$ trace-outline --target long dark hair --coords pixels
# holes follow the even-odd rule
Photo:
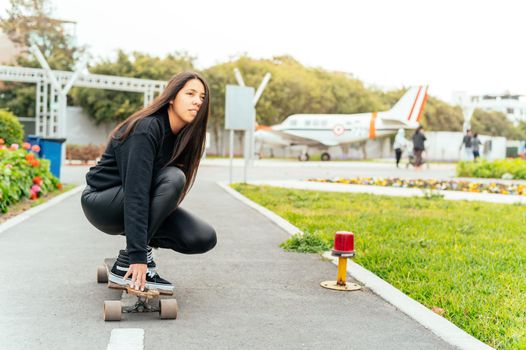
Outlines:
[[[171,158],[165,166],[173,164],[180,168],[184,173],[186,177],[186,183],[179,201],[180,203],[184,198],[193,184],[202,155],[205,147],[207,123],[208,122],[210,105],[210,91],[206,81],[200,74],[193,72],[182,72],[172,77],[169,81],[164,91],[147,106],[134,113],[125,120],[116,126],[110,135],[111,139],[116,139],[123,141],[129,136],[138,121],[168,108],[170,101],[173,101],[178,93],[189,80],[197,79],[202,83],[205,89],[205,96],[201,106],[194,120],[190,123],[186,125],[179,131]],[[125,129],[120,132],[125,125]]]

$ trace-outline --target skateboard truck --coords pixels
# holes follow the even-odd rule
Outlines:
[[[346,282],[346,278],[347,258],[355,257],[354,244],[354,236],[353,232],[339,231],[335,233],[334,244],[332,251],[332,255],[338,257],[338,272],[336,281],[327,281],[321,282],[321,286],[328,289],[343,291],[352,291],[361,289],[361,286],[355,283]]]
[[[135,290],[129,286],[126,286],[126,293],[131,294],[137,296],[137,301],[133,306],[123,307],[122,310],[123,313],[131,313],[154,312],[159,312],[161,308],[151,305],[149,302],[152,298],[159,297],[160,294],[158,290],[150,290],[146,289],[143,291],[139,291]]]

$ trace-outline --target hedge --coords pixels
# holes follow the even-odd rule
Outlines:
[[[0,139],[3,139],[5,143],[10,144],[18,144],[22,143],[24,135],[23,127],[16,116],[10,112],[4,109],[0,109]]]
[[[526,160],[520,158],[508,159],[489,161],[471,162],[463,161],[458,163],[457,168],[457,176],[462,177],[495,178],[502,178],[506,174],[511,174],[514,179],[526,179]]]

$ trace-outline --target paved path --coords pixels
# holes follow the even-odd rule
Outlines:
[[[176,284],[180,315],[176,321],[160,321],[152,314],[127,316],[121,323],[105,323],[102,319],[102,300],[120,299],[120,293],[95,283],[96,267],[104,257],[114,256],[124,243],[123,238],[104,235],[91,226],[82,215],[78,194],[0,234],[0,263],[2,267],[0,297],[3,303],[0,319],[1,349],[105,349],[113,328],[143,328],[145,349],[235,349],[244,348],[267,349],[320,349],[335,348],[358,349],[454,349],[451,346],[368,290],[350,293],[337,293],[320,287],[319,282],[336,276],[336,267],[315,254],[285,253],[278,245],[289,236],[267,219],[230,196],[214,183],[228,178],[227,168],[202,166],[198,180],[183,206],[206,220],[217,229],[218,245],[211,253],[198,256],[189,256],[162,250],[156,251],[156,258],[162,275]],[[85,168],[73,168],[65,170],[64,181],[81,183]],[[266,172],[259,169],[257,175],[272,177],[277,170],[271,168]],[[298,171],[291,169],[286,176],[297,177]],[[241,170],[237,169],[236,177],[240,176]]]

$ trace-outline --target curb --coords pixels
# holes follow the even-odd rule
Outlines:
[[[10,219],[1,224],[0,225],[0,233],[1,233],[11,228],[37,214],[47,209],[76,194],[84,189],[85,185],[80,185],[60,195],[55,197],[44,203],[21,213],[13,218]]]
[[[382,298],[435,334],[448,343],[463,350],[471,350],[475,349],[488,350],[494,349],[464,331],[446,319],[436,314],[420,303],[408,296],[370,271],[352,261],[348,261],[347,271],[351,276]],[[239,200],[268,218],[291,235],[302,232],[296,227],[276,214],[254,202],[228,186],[226,182],[216,182],[219,186]],[[332,256],[329,252],[325,252],[323,256],[329,259],[336,265],[338,264],[338,259]]]

